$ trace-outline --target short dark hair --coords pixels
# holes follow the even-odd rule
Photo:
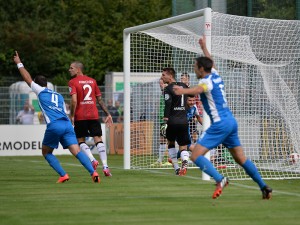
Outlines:
[[[75,64],[77,68],[78,68],[83,72],[84,71],[84,67],[83,63],[82,63],[79,61],[75,61],[70,64]]]
[[[210,58],[206,57],[198,57],[195,59],[197,64],[198,68],[203,67],[205,72],[211,72],[211,70],[213,66],[213,62]]]
[[[45,76],[39,75],[35,77],[34,82],[39,85],[43,87],[47,87],[47,78]]]
[[[181,75],[181,77],[186,76],[184,77],[190,78],[190,76],[187,72],[183,72]]]
[[[172,75],[173,78],[175,78],[176,73],[174,69],[171,67],[166,67],[161,70],[165,72],[166,72]]]
[[[195,98],[195,95],[187,95],[188,98]]]

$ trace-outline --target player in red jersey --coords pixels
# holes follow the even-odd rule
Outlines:
[[[107,116],[105,122],[108,127],[113,123],[112,118],[106,106],[101,97],[101,93],[97,84],[96,80],[83,74],[83,63],[76,61],[71,63],[69,70],[71,77],[71,79],[68,84],[71,97],[72,98],[71,103],[70,118],[74,126],[75,131],[76,135],[81,151],[85,152],[90,159],[95,170],[99,163],[93,156],[89,147],[85,142],[86,137],[93,137],[95,145],[97,148],[103,167],[103,172],[105,176],[112,176],[108,167],[107,160],[107,155],[105,146],[102,139],[102,132],[101,125],[99,121],[99,115],[97,107],[97,102]]]

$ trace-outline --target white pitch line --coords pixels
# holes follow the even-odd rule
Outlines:
[[[297,193],[287,192],[277,190],[273,190],[273,193],[285,195],[292,196],[300,197],[300,194]],[[241,187],[249,189],[258,190],[257,186],[253,186],[230,182],[230,185]],[[145,171],[149,173],[158,174],[168,175],[169,176],[171,174],[157,170],[143,170],[141,171]],[[81,164],[67,163],[61,163],[64,165],[74,166],[78,167],[82,166]],[[201,179],[200,177],[186,176],[184,176],[184,178],[193,179],[193,180],[197,180]],[[32,161],[26,161],[27,162],[40,163],[44,163],[44,161],[30,160]],[[112,167],[110,168],[122,170],[124,169],[120,167]],[[26,160],[14,160],[17,161],[24,161]],[[207,182],[215,182],[211,180]]]

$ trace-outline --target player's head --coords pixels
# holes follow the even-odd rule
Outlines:
[[[193,95],[188,95],[187,100],[187,104],[189,108],[193,107],[195,105],[196,101],[195,100],[195,96]]]
[[[115,102],[115,106],[117,109],[121,106],[120,101],[116,100]]]
[[[108,107],[109,106],[113,106],[113,100],[112,99],[108,99],[107,102]]]
[[[211,73],[211,70],[213,66],[213,62],[210,58],[206,57],[198,57],[195,59],[194,70],[198,79],[204,77],[207,73]]]
[[[187,73],[185,72],[181,74],[180,81],[188,86],[191,85],[189,83],[190,77],[191,76]]]
[[[39,75],[35,77],[34,82],[42,87],[47,87],[47,81],[46,77],[42,76],[43,75]]]
[[[25,111],[29,111],[29,100],[27,99],[24,104],[24,108],[23,106],[24,110]]]
[[[69,69],[69,70],[71,77],[82,74],[84,69],[84,67],[82,63],[78,61],[75,61],[71,63]]]
[[[175,77],[176,73],[174,69],[170,67],[167,67],[162,69],[162,74],[161,78],[163,81],[163,82],[168,84],[174,81],[175,81]]]

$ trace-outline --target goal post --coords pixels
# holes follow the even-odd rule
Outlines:
[[[131,54],[131,45],[130,38],[132,33],[136,33],[153,28],[170,24],[195,18],[204,16],[206,13],[206,20],[211,24],[211,11],[210,7],[205,9],[196,11],[181,15],[169,18],[154,22],[133,27],[125,29],[123,33],[123,60],[124,66],[123,64],[124,72],[124,169],[131,169],[130,152],[130,146],[131,142],[130,137],[130,89],[131,57],[130,52]],[[210,38],[207,42],[208,44],[208,49],[210,49]],[[204,23],[203,26],[204,29]]]
[[[172,66],[175,70],[178,81],[182,72],[186,72],[190,74],[192,86],[198,83],[193,70],[194,58],[203,54],[197,41],[204,33],[207,38],[207,43],[218,70],[224,81],[229,105],[239,124],[239,134],[246,156],[255,163],[264,179],[287,179],[300,178],[300,108],[300,21],[290,20],[279,20],[245,17],[212,12],[209,8],[139,26],[124,29],[124,169],[150,169],[173,168],[167,162],[167,152],[163,155],[164,163],[160,165],[153,165],[160,154],[159,117],[161,93],[158,82],[163,67]],[[225,146],[221,145],[211,151],[209,158],[218,169],[222,169],[222,173],[231,179],[249,179],[242,168],[235,163]],[[211,124],[205,117],[203,131]],[[195,166],[190,162],[189,167]]]

